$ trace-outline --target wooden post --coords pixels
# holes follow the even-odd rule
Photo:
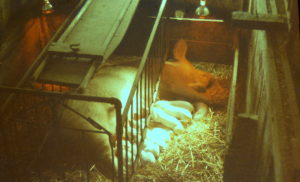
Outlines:
[[[238,117],[235,130],[234,131],[231,142],[228,152],[227,156],[225,157],[224,170],[224,182],[252,182],[256,181],[257,175],[257,169],[256,167],[258,162],[256,149],[257,145],[257,128],[258,130],[257,116],[255,115],[240,114]]]

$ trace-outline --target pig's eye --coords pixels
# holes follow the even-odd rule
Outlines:
[[[202,92],[202,93],[206,92],[206,88],[202,87],[198,87],[197,90],[198,92]]]
[[[206,88],[206,89],[210,89],[208,88],[212,87],[213,83],[213,82],[214,81],[210,80]]]

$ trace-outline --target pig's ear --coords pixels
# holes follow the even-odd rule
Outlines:
[[[181,39],[177,41],[174,47],[173,52],[174,58],[178,61],[186,61],[186,60],[187,44],[185,40]]]

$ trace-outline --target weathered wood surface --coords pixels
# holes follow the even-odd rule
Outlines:
[[[232,13],[232,24],[234,27],[252,29],[274,30],[286,30],[288,27],[286,19],[286,16],[281,15],[261,14],[256,14],[245,12],[237,12],[237,11]]]
[[[227,108],[227,115],[228,113],[227,120],[226,128],[227,136],[226,140],[229,144],[233,136],[231,134],[233,133],[234,127],[235,114],[236,108],[237,94],[238,89],[237,88],[238,74],[239,62],[239,58],[240,54],[238,48],[235,48],[234,53],[233,69],[232,78],[229,96]]]
[[[206,5],[209,9],[211,14],[222,16],[228,14],[233,11],[237,11],[241,10],[244,2],[242,1],[244,0],[207,0],[206,3]],[[198,5],[199,7],[199,0],[173,0],[172,3],[173,3],[175,8],[178,9],[183,9],[192,13],[194,13],[195,10]]]
[[[240,85],[246,85],[240,98],[243,100],[238,102],[237,112],[245,113],[248,115],[258,115],[256,125],[252,131],[253,127],[245,127],[243,130],[244,122],[238,117],[234,122],[235,130],[231,133],[233,137],[242,133],[252,132],[251,138],[255,138],[255,140],[240,141],[232,139],[231,148],[229,151],[235,151],[238,147],[247,145],[254,146],[250,151],[245,150],[243,153],[236,152],[234,157],[229,153],[225,162],[225,176],[232,178],[223,178],[227,181],[244,181],[242,175],[246,171],[254,172],[255,176],[250,175],[251,181],[262,182],[268,181],[281,182],[298,182],[300,178],[299,174],[300,168],[300,122],[299,107],[293,81],[298,79],[292,78],[291,70],[295,70],[290,64],[296,61],[294,55],[288,55],[293,50],[299,49],[298,39],[299,33],[298,26],[296,33],[287,28],[280,31],[272,25],[262,30],[243,30],[244,40],[240,45],[240,49],[243,50],[241,59],[244,71],[243,78],[238,80]],[[252,14],[265,15],[271,17],[271,21],[263,21],[265,25],[272,23],[275,17],[285,16],[289,14],[299,14],[294,8],[294,12],[286,12],[290,7],[294,1],[282,1],[281,5],[278,1],[273,0],[267,1],[253,0],[249,9]],[[242,166],[235,158],[240,159],[247,163],[246,157],[254,153],[256,154],[256,164],[255,169],[250,165]],[[285,20],[284,24],[288,28],[288,23],[294,22],[291,25],[295,26],[294,18]],[[239,170],[232,170],[233,168],[238,169],[237,165],[244,169]],[[279,7],[278,5],[289,6],[287,7]],[[245,25],[249,27],[245,21]]]
[[[235,129],[234,135],[232,136],[231,145],[225,160],[226,160],[224,168],[225,169],[224,174],[224,182],[250,182],[257,181],[258,176],[257,175],[257,162],[258,162],[256,150],[258,142],[257,137],[258,127],[258,123],[257,116],[253,116],[246,114],[242,114],[238,116],[237,121],[240,123]]]
[[[230,176],[227,181],[244,181],[242,175],[246,171],[256,174],[248,176],[253,181],[262,182],[266,181],[285,182],[295,182],[299,180],[299,141],[299,112],[288,63],[288,59],[285,47],[282,43],[285,35],[278,33],[272,33],[260,30],[255,30],[248,34],[251,38],[248,43],[244,41],[242,47],[248,47],[248,56],[244,58],[247,64],[247,74],[242,81],[246,82],[245,99],[237,108],[240,112],[246,113],[249,115],[257,115],[257,125],[255,131],[249,137],[255,138],[255,140],[243,141],[242,140],[233,142],[229,151],[235,151],[235,149],[245,145],[256,146],[251,150],[246,150],[242,153],[235,152],[235,158],[242,159],[247,163],[246,157],[255,152],[257,162],[254,169],[251,165],[241,166],[239,162],[230,163],[233,159],[230,153],[227,159],[225,172],[225,176]],[[234,136],[243,133],[251,132],[250,128],[243,128],[243,121],[237,118],[234,123],[235,129],[231,134]],[[229,171],[234,167],[240,166],[241,170]],[[240,180],[232,180],[236,178]]]
[[[168,23],[167,37],[173,45],[177,40],[181,38],[187,41],[189,45],[189,49],[187,53],[187,57],[192,61],[199,61],[220,63],[227,64],[232,64],[233,58],[233,36],[235,35],[235,31],[226,23],[212,22],[204,22],[182,21],[170,20]]]

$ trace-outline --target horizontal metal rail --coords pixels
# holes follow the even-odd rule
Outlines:
[[[161,19],[167,19],[171,20],[184,21],[199,22],[211,22],[222,23],[225,21],[221,19],[212,19],[196,18],[187,18],[171,17],[161,17]],[[149,18],[158,18],[154,16],[153,16],[149,16]]]
[[[71,99],[85,101],[90,101],[108,103],[113,104],[117,107],[116,108],[122,107],[122,104],[120,100],[116,98],[112,97],[107,97],[89,96],[80,94],[65,92],[55,92],[39,90],[35,90],[23,88],[8,87],[4,86],[0,86],[0,92],[11,93],[33,94],[36,95],[43,96],[60,97],[66,99]],[[6,108],[3,108],[2,106],[1,111]]]
[[[0,86],[0,94],[13,94],[9,104],[5,104],[5,105],[1,107],[1,117],[0,124],[1,126],[12,125],[20,126],[25,124],[29,127],[38,128],[47,130],[46,134],[43,136],[43,140],[39,145],[37,152],[34,158],[30,163],[28,167],[30,167],[39,157],[43,147],[49,136],[49,129],[54,128],[64,129],[82,132],[87,133],[85,132],[93,133],[106,134],[109,138],[109,142],[111,150],[112,160],[112,168],[114,168],[114,158],[113,143],[112,134],[93,119],[84,115],[80,113],[74,109],[63,103],[65,99],[66,100],[72,100],[94,102],[102,103],[106,103],[114,105],[116,112],[116,122],[120,127],[121,119],[121,112],[122,104],[120,100],[116,98],[110,97],[112,98],[103,97],[89,96],[64,92],[66,93],[58,92],[53,92],[20,88],[15,88]],[[34,97],[47,98],[50,100],[56,99],[56,103],[58,99],[60,105],[71,111],[78,116],[86,121],[94,127],[95,127],[95,130],[90,130],[78,128],[74,128],[61,126],[57,126],[46,124],[35,123],[34,121],[21,121],[11,122],[9,119],[8,121],[6,116],[9,108],[9,106],[16,107],[24,112],[29,112],[29,114],[32,109],[35,112],[39,113],[39,108],[40,104],[35,108],[21,108],[25,105],[19,105],[13,98],[22,95],[25,99],[34,96]],[[9,136],[7,136],[7,128],[2,127],[0,134],[3,137],[1,142],[5,142],[6,143],[11,140],[17,142],[8,145],[19,145],[18,138],[12,138],[5,141]],[[18,129],[11,130],[18,133],[11,134],[13,135],[19,136]],[[14,110],[11,110],[8,115],[8,117],[13,117],[16,115],[10,116],[10,112],[14,112]],[[113,170],[113,176],[117,176],[114,173],[115,170]],[[16,103],[10,103],[14,101]],[[44,103],[45,106],[48,103]],[[51,103],[49,103],[49,104],[51,108]],[[30,134],[29,132],[25,135]]]

